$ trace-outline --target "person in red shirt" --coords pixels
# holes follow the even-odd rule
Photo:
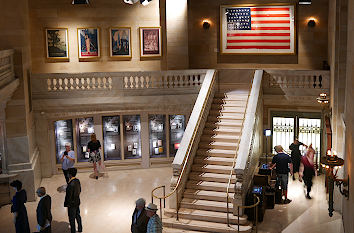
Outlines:
[[[312,143],[308,148],[308,149],[305,155],[301,157],[301,161],[299,171],[299,180],[301,183],[303,179],[304,182],[307,189],[306,199],[311,199],[310,193],[313,183],[312,181],[313,177],[313,176],[317,175],[317,172],[314,166],[314,159],[315,151],[312,147]]]

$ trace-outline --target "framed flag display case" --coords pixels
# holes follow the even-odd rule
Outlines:
[[[121,145],[120,124],[120,116],[103,116],[102,118],[103,128],[104,152],[104,156],[105,160],[120,160],[121,158]]]
[[[175,156],[180,145],[185,129],[185,116],[183,115],[169,115],[169,120],[170,126],[169,124],[170,130],[170,157],[171,157]]]
[[[292,55],[296,53],[296,37],[295,14],[295,5],[287,4],[259,5],[252,4],[244,5],[220,6],[220,44],[221,54],[251,54],[284,55]]]
[[[129,159],[140,158],[141,156],[141,146],[140,125],[140,115],[124,115],[123,118],[123,125],[124,131],[123,129],[124,137],[124,157],[125,159]]]
[[[150,151],[150,157],[165,157],[167,156],[166,147],[166,135],[165,131],[166,117],[165,115],[150,115],[148,116],[149,122],[149,131]]]

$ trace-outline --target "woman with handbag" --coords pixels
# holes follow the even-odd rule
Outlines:
[[[100,141],[96,139],[96,134],[94,133],[92,134],[91,135],[91,140],[88,144],[87,149],[88,147],[89,157],[89,162],[93,163],[95,178],[98,179],[97,163],[98,161],[98,166],[102,167],[101,166],[101,157],[100,152],[101,146]]]

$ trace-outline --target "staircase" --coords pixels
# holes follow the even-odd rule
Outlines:
[[[175,210],[166,210],[163,221],[166,232],[216,232],[220,233],[227,232],[237,232],[238,217],[232,215],[233,207],[233,201],[235,178],[231,179],[231,185],[229,189],[229,216],[231,227],[227,227],[227,187],[230,173],[241,133],[241,129],[248,96],[248,91],[231,91],[233,92],[219,93],[215,94],[212,105],[190,173],[179,209],[179,221],[176,221],[176,215]],[[251,232],[252,229],[251,225],[247,220],[247,216],[240,216],[239,220],[240,228],[240,232]]]

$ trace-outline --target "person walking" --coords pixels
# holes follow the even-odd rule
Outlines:
[[[68,170],[69,168],[73,168],[75,163],[75,152],[71,150],[71,143],[66,143],[65,146],[65,151],[64,151],[62,156],[60,159],[60,160],[62,164],[62,169],[67,185],[69,180],[68,174]]]
[[[26,192],[22,187],[22,182],[18,180],[15,180],[9,184],[12,187],[16,190],[16,194],[13,196],[12,200],[11,213],[13,213],[14,217],[14,221],[16,232],[17,233],[30,233],[30,228],[28,220],[27,210],[26,209],[25,204],[27,201],[27,197]]]
[[[92,133],[94,134],[91,134],[91,140],[88,144],[87,149],[88,147],[89,157],[89,162],[93,163],[94,173],[96,179],[98,179],[97,162],[99,167],[101,167],[101,157],[100,152],[101,146],[100,141],[96,139],[96,134]]]
[[[305,185],[307,189],[306,198],[308,199],[312,199],[310,195],[311,189],[313,184],[312,179],[313,181],[313,177],[317,175],[317,172],[314,166],[314,159],[315,151],[312,147],[312,145],[310,145],[305,155],[301,157],[301,162],[299,172],[299,180],[301,183],[303,179]]]
[[[132,216],[131,232],[134,233],[146,233],[147,229],[147,225],[149,220],[149,218],[146,214],[145,206],[146,202],[145,199],[141,198],[139,198],[136,202],[136,206]]]
[[[64,207],[67,207],[68,211],[69,222],[70,222],[71,233],[75,233],[76,232],[75,221],[75,219],[78,225],[78,232],[82,232],[82,220],[80,214],[80,199],[81,187],[79,179],[76,178],[77,170],[76,168],[69,168],[68,171],[69,180],[68,185],[66,190],[66,194],[64,203]]]
[[[289,148],[291,151],[291,157],[293,165],[293,171],[294,175],[293,176],[293,180],[295,180],[295,173],[297,173],[299,172],[300,162],[302,156],[299,148],[301,145],[307,147],[306,145],[301,142],[296,138],[293,143],[289,146]]]
[[[162,222],[160,218],[156,213],[157,209],[157,207],[155,204],[151,203],[146,207],[146,215],[150,218],[148,222],[147,229],[146,233],[162,233],[163,226],[162,228]]]
[[[37,230],[41,233],[51,233],[51,224],[52,220],[51,207],[51,198],[50,196],[46,194],[46,189],[43,187],[39,187],[36,192],[40,200],[39,202],[36,210],[37,220],[38,225],[37,226]]]
[[[293,174],[293,168],[291,159],[289,155],[285,153],[282,147],[283,146],[278,145],[274,147],[274,148],[277,153],[274,157],[273,156],[272,163],[270,169],[272,169],[276,166],[276,173],[277,177],[276,184],[276,189],[278,189],[280,185],[282,193],[282,197],[285,199],[281,201],[285,204],[291,203],[291,200],[287,198],[288,190],[288,176],[289,170],[292,176]]]

